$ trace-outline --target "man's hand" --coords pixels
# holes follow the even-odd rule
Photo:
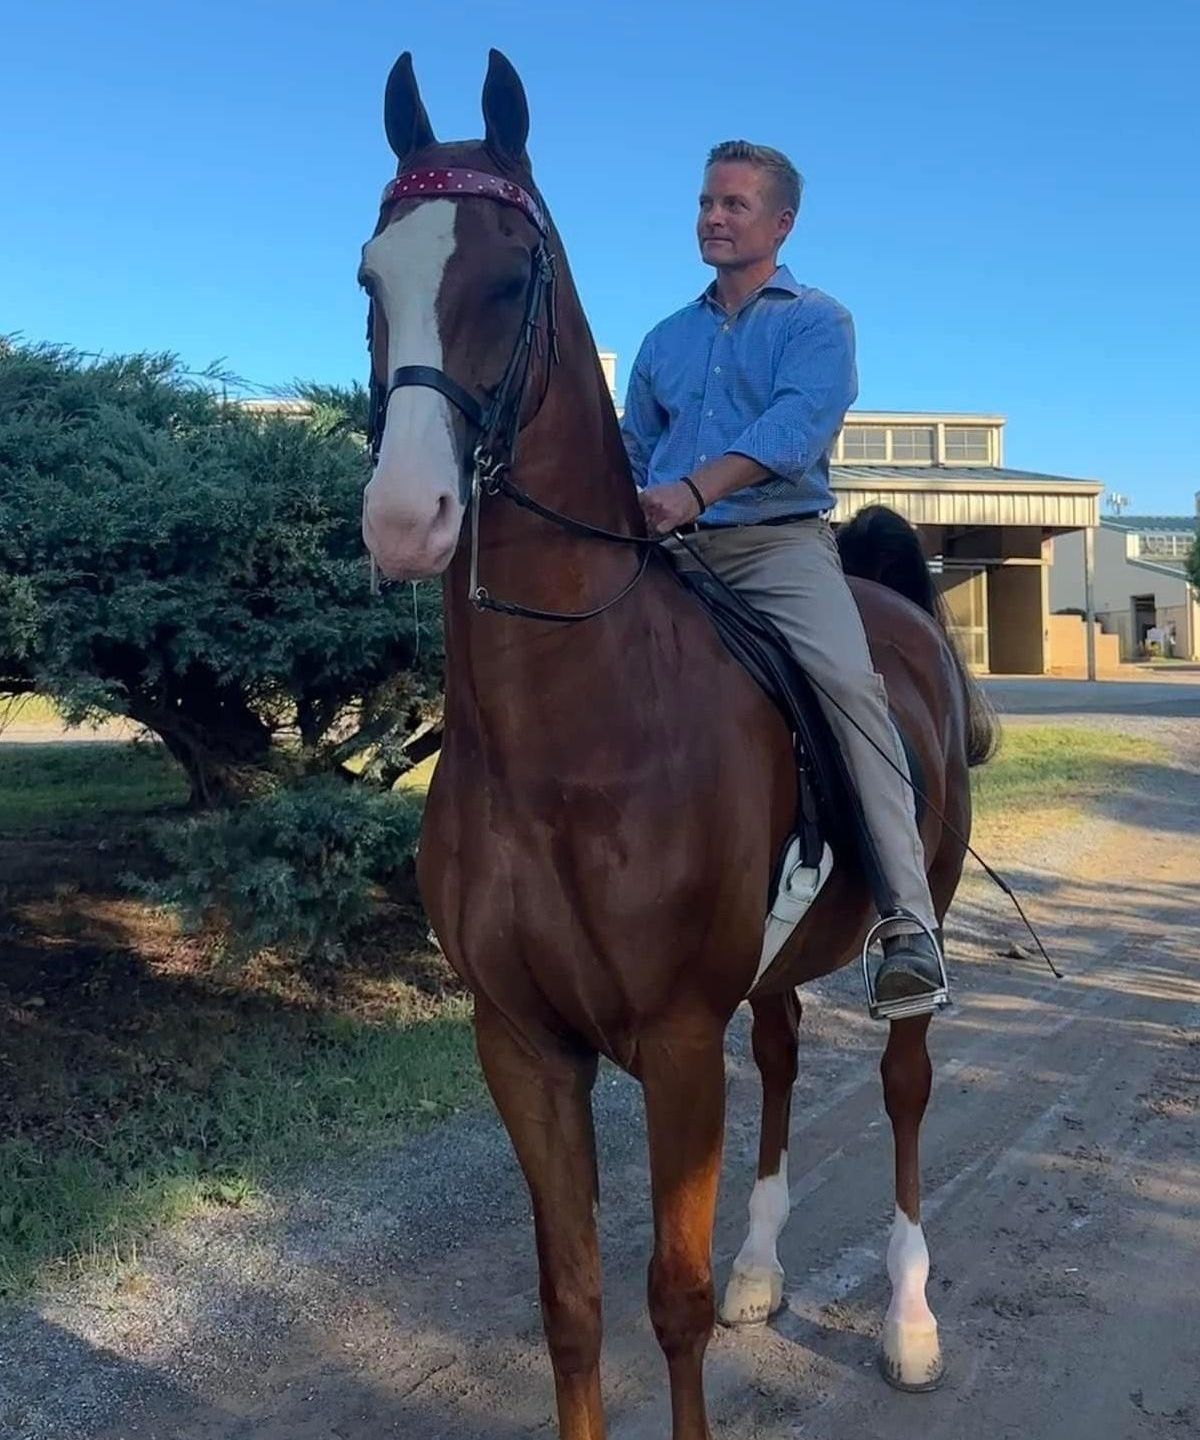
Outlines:
[[[695,497],[687,485],[681,482],[654,486],[639,493],[639,499],[648,532],[653,536],[667,534],[682,526],[694,522],[700,513]]]
[[[705,463],[690,475],[691,482],[701,493],[709,509],[726,496],[769,478],[773,473],[756,461],[737,452],[730,452]],[[695,497],[687,483],[679,482],[653,486],[638,493],[648,532],[654,536],[665,534],[696,520],[701,512]]]

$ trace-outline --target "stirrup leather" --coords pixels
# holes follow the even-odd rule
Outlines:
[[[870,1017],[877,1020],[892,1020],[910,1018],[934,1013],[950,1004],[948,981],[942,949],[933,931],[913,914],[906,910],[877,921],[868,932],[864,942],[861,959],[863,977]],[[871,947],[881,935],[899,917],[916,924],[931,939],[937,959],[940,985],[935,989],[924,994],[880,1001],[876,995],[869,954]]]

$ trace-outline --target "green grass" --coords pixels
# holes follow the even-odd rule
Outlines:
[[[161,746],[147,744],[73,742],[0,746],[0,831],[10,836],[32,830],[55,829],[80,821],[151,813],[187,802],[187,786],[182,771]]]
[[[210,1205],[242,1205],[305,1162],[388,1142],[476,1101],[483,1090],[473,1050],[469,1001],[453,989],[445,962],[421,951],[422,927],[413,919],[372,939],[373,953],[352,949],[343,967],[322,977],[278,956],[244,971],[173,934],[167,921],[99,879],[75,853],[78,827],[105,824],[115,840],[135,837],[139,819],[187,802],[183,774],[160,746],[119,743],[0,744],[0,840],[19,849],[23,836],[50,837],[55,848],[6,897],[18,912],[22,949],[0,957],[0,1025],[11,1026],[10,1070],[0,1070],[0,1109],[7,1138],[0,1142],[0,1296],[12,1299],[85,1268],[128,1260],[149,1231]]]
[[[1000,753],[988,764],[972,772],[973,792],[978,811],[983,817],[1000,812],[1063,806],[1075,809],[1100,796],[1141,783],[1156,768],[1170,765],[1169,751],[1157,743],[1109,730],[1040,725],[1006,725]]]
[[[315,1017],[300,1027],[286,1021],[205,1035],[206,1063],[170,1080],[119,1080],[108,1072],[93,1076],[78,1101],[91,1101],[115,1117],[102,1135],[57,1135],[53,1144],[19,1140],[0,1143],[0,1296],[16,1298],[47,1281],[87,1266],[129,1259],[150,1227],[184,1217],[207,1204],[238,1206],[301,1162],[386,1140],[438,1120],[477,1097],[480,1087],[465,1000],[443,1001],[436,1018],[373,1026],[341,1017]]]
[[[160,985],[148,967],[124,1011],[121,1004],[91,1032],[62,1030],[58,1041],[71,1064],[35,1046],[24,1073],[30,1090],[44,1096],[24,1117],[20,1139],[0,1143],[0,1295],[15,1296],[79,1268],[131,1258],[149,1230],[210,1205],[241,1206],[309,1159],[347,1155],[395,1139],[478,1100],[483,1093],[470,1033],[469,1002],[459,996],[430,997],[399,981],[395,993],[409,998],[335,1014],[292,994],[276,1005],[229,975],[217,987],[201,972],[183,991]],[[1116,732],[1079,727],[1009,725],[999,757],[972,775],[979,819],[995,835],[1053,811],[1055,824],[1115,790],[1139,786],[1171,763],[1163,747]],[[183,800],[182,782],[164,753],[141,746],[0,747],[0,830],[8,832],[105,813],[130,816]],[[432,762],[405,777],[405,789],[422,790]],[[53,1002],[34,1013],[33,1025],[55,1021]]]

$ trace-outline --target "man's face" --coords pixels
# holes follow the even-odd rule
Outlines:
[[[699,205],[697,232],[703,261],[720,269],[742,269],[772,258],[794,223],[794,212],[780,206],[767,173],[759,167],[744,161],[719,161],[706,169]]]

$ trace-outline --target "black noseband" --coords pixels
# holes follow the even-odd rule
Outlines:
[[[393,393],[402,387],[427,387],[439,392],[462,412],[469,422],[477,429],[484,428],[485,414],[480,403],[453,379],[435,367],[420,365],[398,367],[393,373],[382,401],[384,411]]]

